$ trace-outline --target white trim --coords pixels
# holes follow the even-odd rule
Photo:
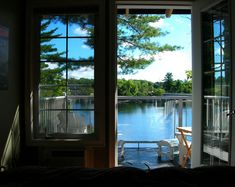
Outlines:
[[[162,5],[167,6],[165,5],[176,6],[182,5],[185,6],[190,6],[192,5],[192,1],[151,1],[138,0],[134,1],[116,1],[116,4],[119,5]]]
[[[117,9],[122,9],[120,8],[126,9],[124,8],[132,9],[130,8],[137,9],[174,9],[187,9],[192,10],[192,8],[193,2],[191,1],[145,1],[141,0],[139,1],[116,1]],[[116,116],[117,114],[117,108],[115,108],[116,110]],[[115,160],[117,158],[117,154],[116,153],[116,157]],[[115,98],[117,99],[117,95]],[[115,64],[116,66],[118,65],[116,64]],[[191,24],[192,26],[192,21]],[[192,100],[195,101],[197,100]],[[116,120],[115,123],[116,125]],[[195,124],[197,124],[196,122]]]
[[[200,3],[196,2],[192,4],[192,57],[192,74],[195,75],[200,75],[198,76],[194,76],[192,80],[192,88],[193,92],[192,99],[192,114],[193,112],[192,119],[192,148],[191,163],[191,167],[195,167],[200,166],[201,158],[201,112],[200,112],[202,107],[201,106],[201,74],[202,74],[201,69],[201,40],[200,35],[201,31],[200,24],[200,13],[199,4]]]
[[[136,5],[131,5],[127,4],[125,5],[118,5],[117,8],[120,9],[127,9],[125,8],[132,9],[151,9],[149,10],[154,9],[191,9],[191,6],[189,5],[138,5],[140,4]]]

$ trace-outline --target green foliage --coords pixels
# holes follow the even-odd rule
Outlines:
[[[162,95],[166,93],[192,93],[192,81],[190,80],[174,80],[173,77],[172,73],[167,73],[165,76],[164,80],[161,82],[156,82],[154,83],[149,81],[143,80],[131,80],[119,79],[117,83],[118,91],[118,95],[123,96],[157,96]]]
[[[163,81],[163,85],[164,91],[165,89],[167,93],[192,93],[192,80],[190,80],[187,78],[188,79],[183,81],[181,80],[174,80],[173,77],[172,73],[170,73],[168,72],[165,76]],[[186,75],[188,76],[187,72],[189,72],[190,71],[186,71]],[[192,79],[192,76],[191,77]]]
[[[65,85],[64,78],[63,80],[63,75],[64,67],[61,67],[61,64],[57,63],[52,64],[57,67],[55,67],[51,68],[49,64],[51,63],[41,62],[40,65],[40,97],[47,97],[62,96],[66,92],[66,88],[62,86],[57,86],[60,85]],[[55,37],[60,35],[58,35],[53,34],[56,32],[57,28],[51,30],[46,32],[46,30],[50,23],[49,19],[48,21],[43,22],[41,25],[41,53],[40,58],[46,60],[50,61],[48,60],[62,59],[61,55],[65,54],[63,53],[58,53],[57,48],[56,48],[51,44],[48,43],[51,41],[51,38],[43,38],[46,37]]]
[[[186,70],[186,73],[185,71],[187,78],[187,80],[192,80],[192,70]]]
[[[40,45],[40,58],[42,62],[40,64],[40,97],[49,97],[62,96],[66,94],[83,95],[89,95],[94,94],[94,81],[87,79],[69,79],[66,81],[65,77],[65,73],[66,69],[73,70],[79,69],[80,67],[89,66],[94,66],[93,61],[93,57],[89,57],[82,62],[80,60],[79,64],[75,62],[65,63],[65,59],[63,56],[66,52],[58,52],[58,49],[51,42],[53,38],[61,36],[60,34],[55,34],[58,28],[48,29],[51,22],[60,22],[65,20],[64,16],[49,16],[41,21],[41,27],[40,38],[41,36]],[[73,22],[80,20],[80,24],[85,27],[86,23],[84,17],[75,17],[74,20],[72,15],[70,18]],[[86,27],[90,30],[87,32],[92,32],[92,27]],[[93,45],[91,41],[90,41],[89,45]],[[81,22],[82,19],[85,22]]]
[[[173,74],[168,72],[165,76],[163,82],[163,88],[169,92],[169,93],[173,93],[173,92],[175,85],[173,78]]]
[[[182,47],[167,45],[169,44],[161,45],[155,41],[157,37],[163,37],[169,33],[163,31],[159,28],[154,28],[149,24],[160,20],[160,19],[165,17],[153,15],[118,15],[118,30],[117,37],[118,49],[117,53],[118,59],[117,58],[118,64],[123,74],[133,73],[137,70],[146,68],[149,65],[154,61],[154,54],[165,51],[173,51],[181,48]],[[90,95],[94,94],[94,80],[86,79],[76,79],[72,78],[67,80],[67,84],[64,76],[64,72],[66,69],[74,70],[78,69],[85,64],[95,66],[86,61],[93,61],[93,59],[84,59],[84,63],[71,63],[68,65],[56,61],[63,61],[65,52],[58,52],[58,49],[52,44],[49,42],[53,39],[51,38],[60,36],[59,34],[55,34],[57,27],[48,31],[48,27],[52,21],[62,23],[66,23],[66,20],[64,16],[53,16],[46,21],[42,22],[41,27],[41,53],[40,58],[44,60],[54,61],[53,65],[45,62],[40,64],[41,71],[40,80],[40,93],[42,97],[57,96],[61,96],[65,94],[82,95]],[[164,81],[155,83],[143,80],[123,80],[125,79],[118,80],[118,94],[128,96],[143,96],[162,95],[167,92],[171,93],[175,92],[186,93],[191,93],[191,85],[189,79],[184,82],[179,80],[174,81],[171,73],[168,73],[165,77]],[[83,29],[87,30],[89,34],[94,35],[94,30],[93,25],[94,21],[94,17],[74,16],[69,16],[69,23],[76,23]],[[92,37],[85,43],[92,48],[94,47],[94,42]]]
[[[133,73],[137,70],[146,68],[149,65],[154,61],[154,55],[160,52],[169,51],[173,51],[181,48],[182,47],[167,45],[169,44],[161,45],[156,42],[156,38],[165,36],[169,33],[164,32],[159,28],[152,27],[150,24],[158,21],[165,17],[161,16],[144,14],[139,15],[133,14],[126,15],[120,14],[122,15],[118,15],[117,20],[118,27],[117,28],[117,42],[118,46],[117,55],[118,59],[117,60],[119,67],[122,70],[118,73],[129,74]]]
[[[165,16],[152,15],[146,14],[139,14],[141,15],[133,14],[125,15],[120,13],[117,17],[117,47],[118,45],[117,54],[117,62],[121,71],[119,73],[125,74],[129,74],[133,73],[137,70],[146,68],[149,65],[154,61],[154,55],[160,52],[177,50],[182,48],[179,46],[174,46],[167,44],[162,45],[155,41],[159,37],[163,37],[168,34],[168,32],[164,32],[159,28],[152,27],[150,23],[158,22],[161,19],[165,18]],[[94,33],[94,23],[95,15],[88,15],[84,14],[84,15],[69,16],[68,19],[64,16],[51,16],[51,21],[55,22],[59,22],[65,24],[68,22],[70,24],[78,24],[82,30],[87,31],[88,35],[94,36],[97,33]],[[94,48],[94,38],[90,38],[84,43],[91,48]]]
[[[71,92],[72,95],[93,95],[94,93],[94,80],[92,79],[81,78],[79,79],[72,78],[68,80],[69,83],[68,87]]]
[[[164,92],[165,91],[161,88],[155,88],[153,83],[149,81],[143,80],[131,80],[119,79],[117,83],[118,91],[118,95],[123,96],[145,96],[162,95]]]
[[[40,47],[41,49],[40,58],[46,60],[50,61],[53,60],[61,60],[65,59],[62,57],[60,57],[66,53],[64,52],[59,53],[57,48],[53,45],[49,43],[52,39],[52,37],[57,37],[61,35],[57,34],[54,34],[58,28],[55,28],[49,31],[46,31],[46,30],[51,22],[51,20],[48,20],[41,23],[41,42],[40,40],[41,45]]]

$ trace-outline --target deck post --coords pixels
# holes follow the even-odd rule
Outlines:
[[[179,104],[178,115],[178,126],[181,127],[182,127],[182,122],[183,108],[183,100],[181,99],[178,100]]]

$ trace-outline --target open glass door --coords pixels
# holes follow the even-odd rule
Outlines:
[[[230,129],[230,120],[229,116],[230,112],[231,94],[231,56],[230,52],[231,48],[230,41],[230,28],[229,4],[227,0],[225,0],[208,9],[201,14],[202,22],[202,88],[202,152],[201,163],[207,165],[225,165],[229,164],[230,136],[231,136]]]

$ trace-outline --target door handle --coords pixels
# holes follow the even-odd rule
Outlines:
[[[235,115],[235,110],[233,110],[231,111],[225,115],[230,116],[231,116]]]

